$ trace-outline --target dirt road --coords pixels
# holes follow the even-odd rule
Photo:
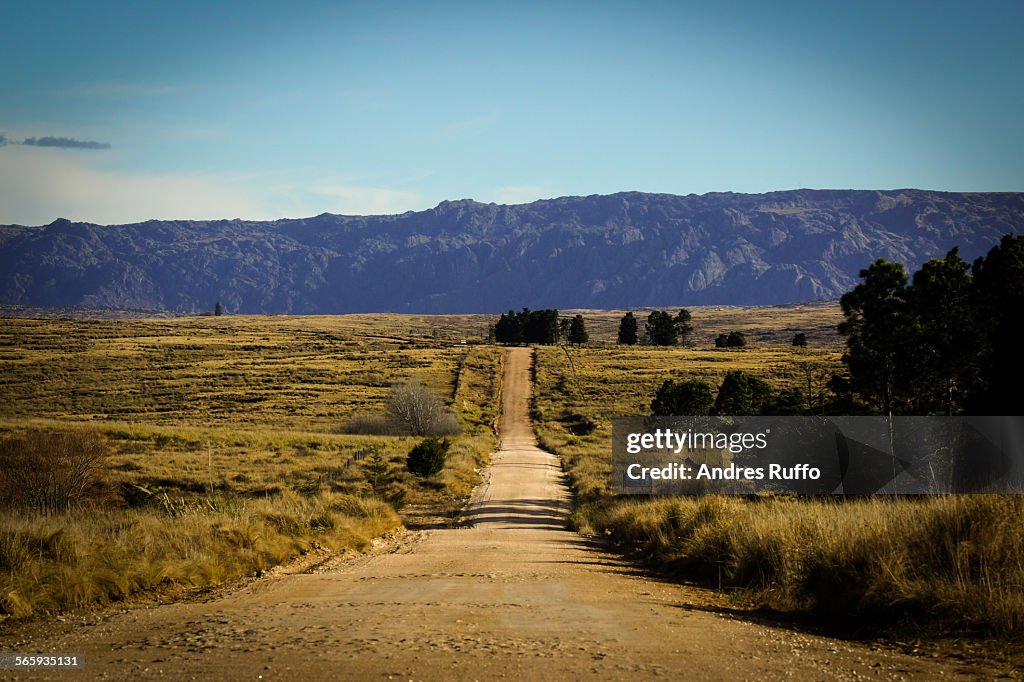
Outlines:
[[[21,650],[85,653],[87,677],[198,679],[390,679],[403,680],[576,679],[635,679],[639,676],[685,679],[939,679],[990,677],[994,671],[948,660],[921,658],[752,622],[715,607],[705,591],[654,581],[564,528],[568,497],[557,459],[536,447],[528,419],[530,349],[512,349],[507,357],[500,428],[501,446],[467,514],[467,526],[411,533],[392,549],[325,572],[264,578],[211,602],[168,605],[111,615],[89,625],[65,627],[61,634],[18,645]],[[34,675],[66,680],[72,673]]]

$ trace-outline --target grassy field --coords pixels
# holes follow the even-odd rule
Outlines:
[[[587,314],[588,326],[597,327],[597,344],[577,348],[541,347],[537,348],[533,410],[536,431],[543,446],[559,453],[565,461],[567,471],[581,501],[586,502],[609,494],[611,421],[612,416],[647,414],[656,390],[665,379],[700,379],[716,388],[727,372],[738,369],[768,380],[778,388],[800,388],[807,396],[819,394],[831,373],[839,369],[842,349],[838,335],[827,327],[838,319],[836,308],[822,305],[776,308],[693,308],[694,337],[688,347],[620,346],[613,343],[621,313]],[[720,333],[735,330],[747,332],[749,346],[739,349],[714,348],[714,337]],[[807,329],[809,347],[792,347],[792,334]]]
[[[821,389],[829,373],[840,367],[841,340],[826,327],[839,319],[838,310],[815,306],[798,309],[731,309],[727,320],[694,310],[695,344],[687,348],[621,347],[606,345],[569,349],[537,348],[533,413],[541,446],[559,454],[580,503],[572,519],[581,532],[606,536],[624,550],[675,576],[726,590],[741,603],[808,617],[861,635],[884,633],[904,641],[920,637],[976,641],[993,637],[1003,645],[1024,639],[1024,499],[1004,496],[953,496],[918,499],[829,499],[708,497],[696,498],[617,498],[610,494],[611,416],[648,413],[655,390],[664,379],[701,379],[716,387],[728,370],[741,369],[782,388]],[[713,349],[715,335],[733,329],[743,330],[754,343],[743,349]],[[808,330],[809,348],[794,348],[789,344],[794,332]],[[608,315],[599,341],[613,334],[620,314]]]
[[[486,334],[487,319],[474,316],[357,315],[332,317],[205,317],[118,320],[0,318],[0,435],[11,437],[31,431],[86,431],[100,434],[110,443],[101,502],[60,515],[38,516],[15,510],[0,513],[0,613],[21,615],[88,605],[164,584],[204,585],[251,574],[315,548],[363,548],[371,538],[398,527],[403,521],[388,505],[372,497],[365,464],[368,452],[381,451],[407,501],[400,511],[407,522],[450,517],[468,496],[492,447],[500,348],[475,344]],[[344,423],[361,414],[381,414],[390,385],[409,379],[421,380],[457,414],[465,432],[455,438],[444,472],[429,480],[416,479],[404,469],[404,457],[417,438],[344,434]]]

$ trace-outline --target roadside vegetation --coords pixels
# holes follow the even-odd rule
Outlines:
[[[492,448],[501,349],[474,344],[486,334],[486,321],[472,316],[430,317],[385,315],[328,317],[217,317],[127,320],[0,318],[0,465],[0,615],[21,616],[78,608],[124,598],[140,591],[211,585],[259,573],[303,554],[368,548],[372,539],[407,525],[450,522],[468,497]],[[388,415],[388,403],[411,393],[429,408],[451,443],[440,472],[419,478],[405,468],[409,452],[421,439],[402,429],[392,434],[350,433],[345,425],[358,415]]]
[[[745,604],[806,617],[861,635],[888,635],[905,641],[917,638],[994,640],[1017,648],[1024,639],[1024,502],[1019,496],[955,495],[919,498],[677,497],[614,497],[609,490],[612,416],[675,412],[670,403],[697,405],[712,413],[831,413],[844,406],[858,414],[955,414],[1001,395],[1012,408],[1020,399],[1006,389],[1018,377],[1020,363],[1008,362],[1007,339],[1022,286],[1021,238],[1012,238],[970,270],[954,252],[925,266],[911,283],[900,267],[877,261],[861,274],[866,281],[831,311],[818,307],[752,310],[730,309],[729,327],[695,308],[688,347],[622,344],[635,323],[619,314],[588,315],[588,323],[608,345],[569,349],[571,364],[561,348],[537,348],[533,413],[541,446],[560,455],[579,504],[571,520],[580,531],[602,536],[668,574],[723,589]],[[720,400],[724,391],[739,380],[767,398],[756,405]],[[742,332],[745,344],[727,343],[732,332]],[[779,412],[779,399],[786,397],[793,412]]]

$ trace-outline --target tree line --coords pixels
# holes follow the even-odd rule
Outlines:
[[[569,343],[579,345],[587,343],[589,336],[583,316],[578,314],[571,318],[561,318],[557,309],[532,310],[524,308],[518,312],[512,310],[502,314],[492,330],[494,340],[499,343],[510,344],[555,344],[564,340]]]
[[[840,299],[844,320],[838,329],[846,338],[846,351],[842,358],[847,374],[834,377],[830,386],[851,413],[864,412],[917,415],[940,414],[1024,414],[1024,363],[1017,345],[1018,318],[1024,308],[1024,236],[1007,235],[985,255],[968,264],[954,248],[943,258],[929,260],[909,279],[902,264],[879,259],[859,272],[862,282]]]
[[[1017,347],[1018,318],[1024,309],[1024,236],[1007,235],[985,255],[968,264],[954,247],[945,257],[930,260],[909,278],[902,264],[879,259],[858,274],[863,281],[839,299],[844,318],[837,330],[845,337],[844,372],[832,375],[825,396],[812,401],[798,389],[778,390],[765,381],[740,371],[729,372],[715,394],[706,382],[666,380],[658,389],[650,407],[654,415],[784,415],[814,413],[841,415],[871,414],[894,415],[1024,415],[1024,358]],[[742,345],[721,334],[715,346]],[[796,334],[792,345],[807,346],[806,335]]]
[[[693,329],[691,323],[691,313],[685,309],[680,309],[674,316],[670,313],[665,311],[653,311],[648,315],[644,330],[643,341],[649,345],[667,346],[684,345]],[[625,345],[636,345],[642,340],[639,331],[639,321],[632,312],[628,312],[621,318],[618,332],[617,343]]]

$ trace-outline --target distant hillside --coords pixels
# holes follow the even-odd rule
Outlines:
[[[511,206],[449,200],[430,210],[395,215],[359,217],[324,214],[312,218],[257,222],[235,220],[155,221],[113,227],[59,220],[42,227],[0,226],[0,303],[39,306],[98,306],[188,311],[209,309],[219,300],[229,313],[330,313],[382,311],[431,313],[494,312],[514,307],[603,308],[700,304],[771,304],[835,298],[855,284],[858,271],[878,256],[901,261],[912,268],[958,244],[968,260],[986,252],[1003,234],[1024,229],[1024,193],[946,193],[916,190],[876,191],[796,190],[755,195],[727,193],[682,196],[637,193],[561,198]]]

